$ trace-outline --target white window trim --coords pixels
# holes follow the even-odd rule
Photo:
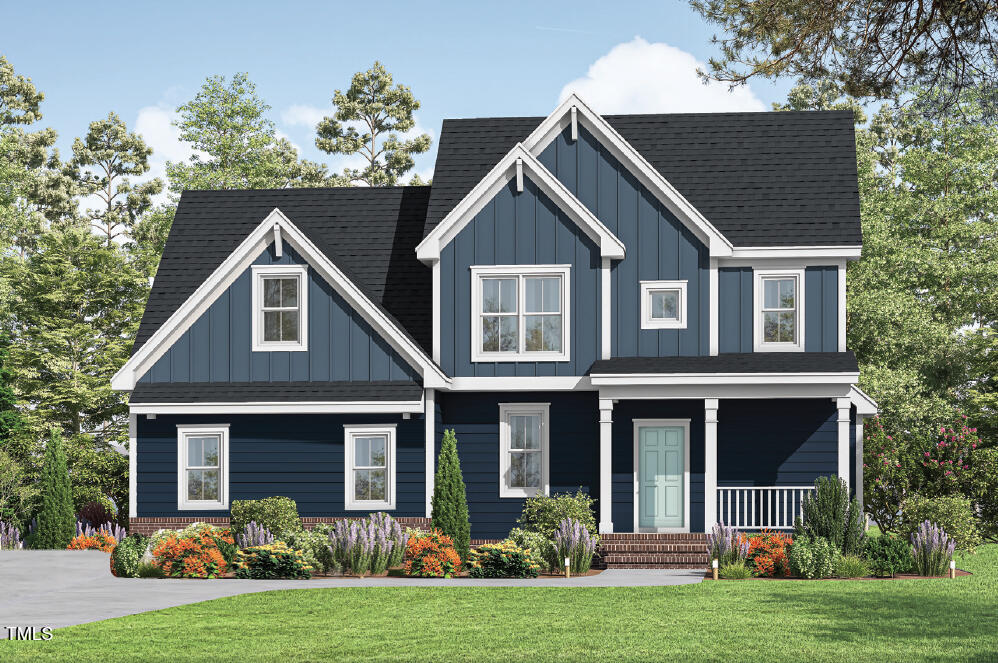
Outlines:
[[[685,329],[687,325],[687,308],[688,304],[687,291],[688,280],[661,280],[657,281],[640,281],[641,313],[641,329]],[[651,293],[659,290],[679,290],[678,316],[678,320],[656,319],[651,317]]]
[[[754,270],[753,334],[754,346],[754,352],[803,352],[805,347],[805,269],[774,269],[772,270]],[[763,280],[767,278],[786,278],[792,277],[797,279],[796,306],[797,310],[796,321],[797,326],[796,343],[778,342],[763,342],[763,321],[762,310],[764,301]]]
[[[229,508],[229,424],[207,424],[203,425],[177,425],[178,442],[177,447],[177,470],[178,510],[224,510]],[[196,501],[187,499],[187,474],[186,470],[187,448],[187,438],[206,435],[218,435],[220,439],[219,501]]]
[[[571,265],[499,265],[497,266],[471,266],[471,362],[544,362],[548,361],[559,362],[570,361],[571,355],[570,341],[571,337]],[[481,279],[494,276],[499,277],[518,276],[517,297],[518,339],[521,349],[525,341],[525,315],[523,311],[525,300],[525,277],[538,276],[560,276],[562,280],[562,328],[563,340],[561,352],[548,352],[519,350],[515,352],[483,352],[482,347],[482,324]]]
[[[550,452],[549,437],[550,403],[499,403],[499,414],[500,441],[499,448],[499,498],[525,498],[550,493]],[[507,418],[512,415],[537,415],[541,415],[541,435],[540,439],[541,467],[541,486],[537,489],[514,487],[509,486],[510,466],[510,429]]]
[[[306,268],[301,265],[252,265],[252,351],[257,352],[286,351],[308,351],[308,297],[309,285]],[[296,342],[264,342],[262,338],[263,330],[263,278],[282,277],[282,276],[299,278],[299,315],[300,339]]]
[[[373,424],[367,425],[349,424],[344,426],[344,510],[395,510],[396,504],[396,424]],[[354,446],[351,439],[358,435],[365,436],[378,434],[387,435],[386,460],[386,480],[387,500],[354,500]]]

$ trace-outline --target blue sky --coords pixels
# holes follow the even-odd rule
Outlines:
[[[716,51],[709,41],[714,31],[681,1],[630,2],[625,9],[607,2],[458,2],[454,3],[192,2],[175,0],[168,3],[22,3],[6,7],[0,29],[0,52],[45,93],[43,125],[57,128],[64,157],[74,137],[85,133],[88,123],[114,110],[155,148],[154,171],[160,171],[165,158],[182,158],[185,153],[169,124],[174,107],[193,96],[206,76],[246,70],[271,108],[272,120],[310,158],[325,161],[335,168],[344,164],[343,158],[323,154],[313,146],[315,120],[331,110],[330,99],[335,88],[346,89],[352,74],[380,59],[399,82],[409,85],[423,104],[417,115],[419,125],[436,139],[442,118],[496,115],[546,115],[568,89],[576,90],[600,112],[638,112],[767,110],[771,102],[784,99],[791,83],[758,81],[732,95],[722,84],[708,89],[695,80],[693,69]],[[432,153],[418,159],[416,171],[428,176],[432,168]]]

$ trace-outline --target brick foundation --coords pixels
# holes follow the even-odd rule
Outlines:
[[[220,527],[227,527],[229,523],[229,517],[195,517],[134,517],[129,519],[129,532],[150,535],[161,529],[181,529],[195,522],[203,522]],[[403,527],[407,526],[428,530],[430,526],[430,519],[422,517],[400,517],[396,519]],[[343,518],[341,517],[302,517],[302,524],[307,529],[311,529],[321,523],[332,523]]]

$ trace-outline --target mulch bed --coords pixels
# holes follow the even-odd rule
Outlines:
[[[922,576],[914,574],[899,574],[893,577],[878,577],[872,576],[853,578],[825,578],[811,579],[795,577],[753,577],[748,579],[757,580],[798,581],[818,580],[824,581],[863,580],[878,581],[882,580],[941,579],[949,579],[949,575],[939,576]],[[967,571],[956,569],[956,577],[974,575]],[[712,580],[712,570],[707,570],[704,576],[706,580]],[[718,580],[725,580],[722,577]]]

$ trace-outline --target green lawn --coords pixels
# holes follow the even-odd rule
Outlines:
[[[49,642],[0,643],[0,660],[147,661],[307,661],[330,660],[525,661],[658,660],[797,661],[998,660],[998,545],[990,545],[957,562],[975,575],[955,579],[890,581],[720,581],[680,587],[648,588],[459,588],[411,588],[298,590],[245,595],[58,630]]]

